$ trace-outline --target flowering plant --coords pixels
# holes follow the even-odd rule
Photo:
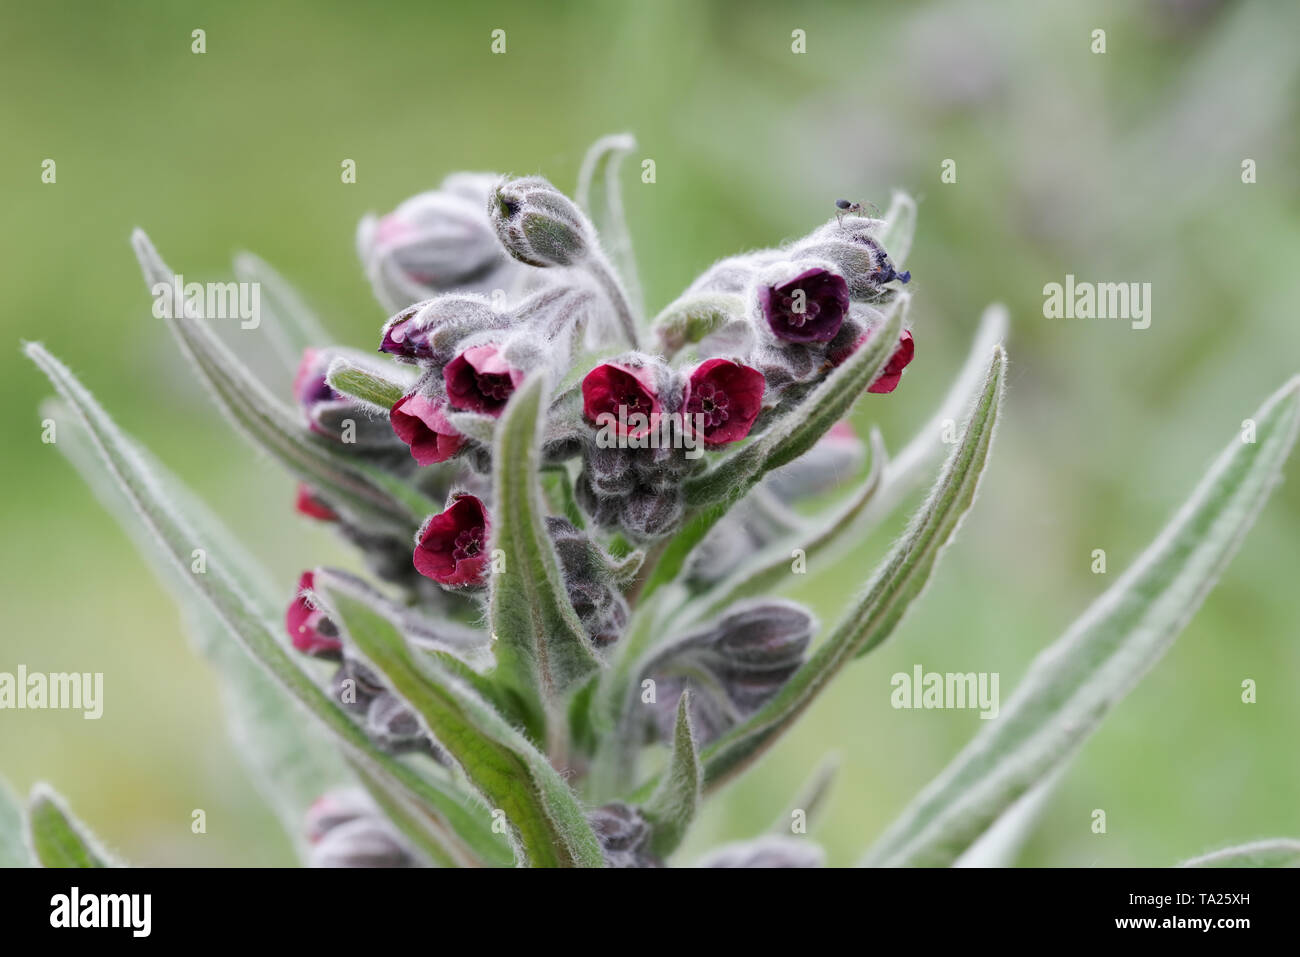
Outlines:
[[[616,175],[631,138],[610,136],[594,145],[582,169],[576,203],[545,180],[461,173],[358,230],[359,256],[378,299],[393,314],[374,338],[380,354],[333,345],[287,283],[256,258],[241,256],[235,270],[270,299],[273,340],[294,380],[282,391],[262,380],[214,333],[200,304],[187,299],[143,232],[132,239],[148,283],[175,296],[162,315],[214,400],[245,435],[298,478],[297,511],[336,528],[368,564],[371,580],[326,566],[305,571],[287,596],[197,499],[116,426],[72,373],[37,343],[25,347],[61,395],[51,414],[73,435],[59,447],[121,513],[184,596],[201,646],[224,679],[240,750],[308,862],[321,865],[659,866],[673,858],[702,800],[762,757],[838,673],[887,639],[916,599],[975,498],[1003,403],[1005,312],[986,310],[969,358],[929,423],[892,459],[876,430],[862,443],[844,418],[862,396],[898,394],[915,351],[907,261],[917,207],[899,193],[881,219],[841,214],[789,244],[721,259],[653,317],[643,317]],[[1293,443],[1300,414],[1300,379],[1291,380],[1253,415],[1250,438],[1230,442],[1182,510],[1142,557],[1031,668],[1014,698],[862,858],[877,865],[1006,863],[1069,756],[1177,636],[1263,504]],[[864,534],[914,488],[950,445],[919,511],[834,623],[823,628],[802,605],[770,595]],[[0,800],[0,827],[26,829],[30,853],[43,865],[103,863],[113,859],[43,786],[24,813]],[[813,866],[824,855],[798,828],[717,849],[698,863],[708,866]],[[793,505],[866,469],[851,490],[817,513]],[[797,817],[814,807],[826,781],[796,799]],[[1241,851],[1254,857],[1296,850],[1282,841]]]

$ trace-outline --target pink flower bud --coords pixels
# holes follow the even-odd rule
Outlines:
[[[706,445],[717,446],[737,441],[747,436],[760,412],[765,385],[764,377],[756,369],[721,358],[705,360],[692,372],[686,388],[683,412],[686,417],[687,426],[693,428],[702,416],[702,438]]]
[[[324,501],[320,499],[311,487],[300,482],[297,487],[297,494],[295,508],[298,513],[308,517],[327,522],[337,521],[339,517]]]
[[[499,416],[513,391],[523,381],[524,373],[508,366],[497,345],[487,344],[469,348],[454,358],[442,370],[449,403],[453,408]]]
[[[300,577],[297,594],[287,609],[285,621],[287,632],[295,649],[310,655],[325,657],[336,657],[343,647],[336,627],[324,612],[310,605],[304,593],[314,588],[314,574],[308,570]]]
[[[445,415],[441,404],[418,393],[407,394],[395,404],[390,412],[390,422],[395,433],[410,449],[412,457],[421,465],[429,465],[445,461],[455,455],[464,445],[464,437],[452,427]]]
[[[482,502],[475,496],[463,493],[454,496],[452,504],[445,511],[429,518],[419,531],[413,557],[414,566],[421,575],[445,585],[456,587],[482,584],[488,559],[487,544],[490,524]]]

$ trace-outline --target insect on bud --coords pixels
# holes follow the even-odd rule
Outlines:
[[[535,267],[572,266],[585,260],[592,252],[594,231],[586,217],[570,199],[542,177],[528,177],[523,179],[503,180],[493,189],[487,203],[488,216],[500,242],[516,260]]]

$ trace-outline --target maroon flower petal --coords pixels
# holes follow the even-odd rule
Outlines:
[[[416,318],[425,303],[418,303],[395,316],[385,327],[379,351],[399,358],[412,360],[433,358],[433,351],[428,336],[428,331],[417,327]]]
[[[911,331],[905,330],[900,336],[898,346],[881,373],[868,389],[869,393],[884,394],[891,393],[898,386],[903,370],[912,360],[914,356],[914,343]]]
[[[804,271],[785,283],[760,287],[758,292],[759,306],[773,334],[779,339],[794,343],[829,342],[839,331],[850,304],[848,284],[842,276],[821,268],[813,268]],[[803,293],[801,305],[798,292]]]
[[[661,403],[654,389],[652,370],[614,363],[607,363],[596,367],[583,379],[582,388],[585,418],[594,425],[601,426],[610,420],[601,421],[603,416],[613,416],[620,434],[637,437],[650,433],[655,417],[661,412]],[[629,427],[627,421],[634,414],[647,416],[647,426],[638,428]]]
[[[285,624],[287,632],[295,649],[311,655],[324,656],[333,656],[341,650],[342,644],[335,626],[322,611],[311,606],[303,593],[314,588],[314,574],[307,570],[300,577],[297,594],[286,610]]]
[[[297,487],[297,494],[295,506],[296,511],[303,515],[322,521],[336,521],[340,516],[316,495],[315,491],[305,484],[299,483]]]
[[[419,532],[413,556],[414,567],[422,575],[442,584],[456,587],[479,584],[483,581],[488,557],[487,547],[490,524],[482,502],[472,494],[455,495],[452,505],[443,512],[429,518]]]
[[[418,393],[410,393],[399,400],[390,411],[390,422],[395,433],[410,448],[412,456],[421,466],[445,461],[453,456],[463,447],[465,439],[448,421],[440,404]]]
[[[468,348],[444,367],[443,375],[449,402],[453,408],[499,416],[517,385],[523,380],[523,373],[510,367],[496,345],[488,344]]]
[[[705,361],[693,371],[687,384],[683,410],[690,428],[702,421],[702,438],[706,445],[717,446],[740,440],[748,435],[760,411],[766,383],[762,374],[755,369],[725,359],[716,358]]]

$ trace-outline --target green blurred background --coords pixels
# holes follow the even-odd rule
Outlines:
[[[142,559],[53,447],[40,444],[39,403],[51,390],[19,353],[19,339],[38,339],[71,365],[123,425],[204,495],[275,571],[287,597],[300,568],[349,558],[329,533],[292,514],[292,481],[241,441],[208,402],[150,306],[126,238],[139,224],[186,279],[227,279],[232,252],[255,250],[302,288],[341,342],[370,347],[382,318],[354,259],[354,224],[462,168],[541,172],[571,190],[585,146],[602,134],[630,129],[657,166],[657,183],[645,186],[628,169],[628,205],[650,305],[657,309],[716,257],[807,232],[840,196],[886,204],[893,186],[921,196],[919,232],[911,260],[918,357],[897,393],[862,402],[858,422],[878,422],[895,450],[927,418],[961,360],[984,305],[1001,299],[1012,311],[1009,406],[981,498],[923,600],[888,645],[850,669],[772,756],[711,803],[685,853],[767,828],[825,752],[838,750],[844,767],[817,836],[835,863],[849,863],[982,724],[974,711],[893,711],[888,680],[896,670],[1000,671],[1004,701],[1031,660],[1140,552],[1257,403],[1300,367],[1300,207],[1295,4],[1187,2],[1077,3],[474,3],[75,3],[10,1],[0,15],[0,193],[5,350],[1,351],[4,623],[0,669],[104,671],[106,714],[97,722],[67,711],[0,713],[0,767],[20,791],[45,778],[128,860],[159,864],[273,864],[291,861],[291,848],[255,795],[224,732],[214,676],[183,640],[179,614]],[[1060,784],[1023,861],[1051,865],[1162,865],[1230,841],[1300,833],[1300,625],[1297,614],[1300,484],[1293,475],[1272,500],[1221,584],[1169,655],[1093,737]],[[1069,273],[1086,280],[1153,283],[1153,325],[1143,332],[1118,321],[1044,319],[1042,286]],[[899,529],[901,514],[835,568],[809,577],[795,594],[831,618]],[[1092,549],[1107,549],[1110,576],[1090,574]],[[489,54],[491,29],[507,30],[508,54]],[[208,834],[190,834],[190,809],[207,810]],[[1258,704],[1240,703],[1242,679],[1258,681]],[[357,184],[340,184],[342,159],[357,160]],[[207,54],[189,52],[194,28],[207,30]],[[44,158],[57,160],[57,184],[40,183]],[[1092,809],[1107,811],[1108,833],[1091,833]],[[791,54],[793,29],[807,31],[807,54]],[[1089,52],[1095,28],[1107,30],[1107,53]],[[956,160],[957,183],[940,183],[940,163]],[[1240,182],[1244,158],[1257,162],[1258,183]]]

